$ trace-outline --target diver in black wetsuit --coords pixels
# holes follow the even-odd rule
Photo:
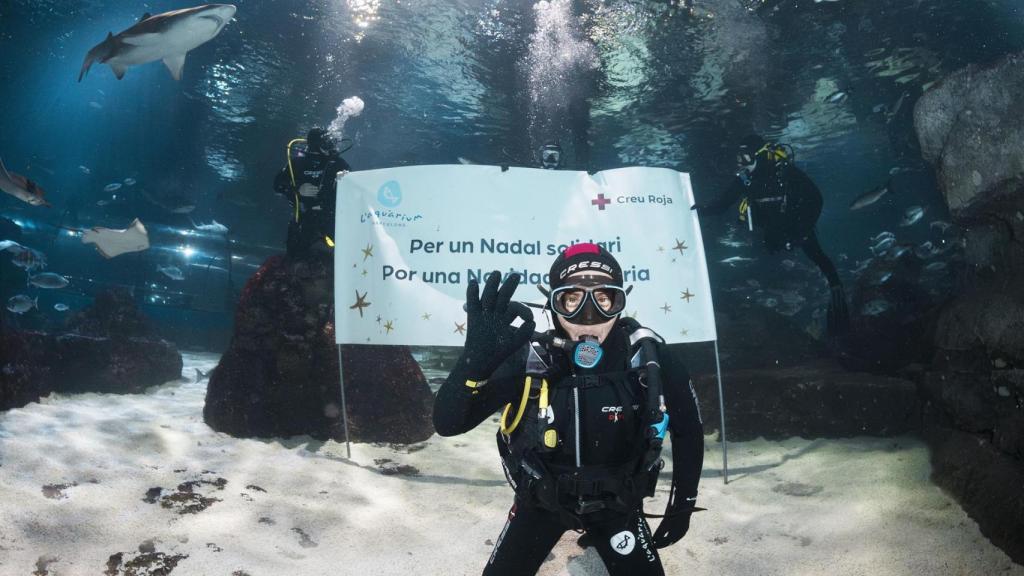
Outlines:
[[[586,531],[611,575],[664,575],[657,550],[679,541],[688,530],[703,462],[703,430],[695,394],[684,363],[664,346],[662,339],[630,318],[621,318],[628,290],[622,287],[622,271],[612,255],[595,244],[576,244],[558,256],[551,269],[547,306],[556,314],[556,331],[536,335],[532,313],[522,304],[511,300],[520,278],[512,273],[499,288],[500,272],[492,272],[479,296],[477,282],[471,282],[467,291],[468,330],[464,351],[435,398],[434,429],[443,437],[465,433],[504,408],[496,441],[507,478],[516,493],[513,504],[483,574],[487,576],[533,575],[566,530]],[[661,467],[660,444],[667,430],[672,433],[672,485],[664,518],[652,536],[643,511],[643,498],[651,496]],[[517,315],[525,321],[518,329],[509,324]]]
[[[322,128],[314,127],[309,131],[303,147],[302,140],[291,141],[288,148],[288,163],[277,175],[274,182],[274,191],[286,197],[292,209],[292,217],[289,224],[287,243],[287,252],[290,257],[303,257],[318,253],[329,256],[333,243],[335,206],[336,202],[335,185],[337,172],[350,170],[349,164],[340,156],[334,139]]]
[[[823,201],[821,192],[811,179],[792,163],[792,151],[789,147],[772,144],[755,134],[743,139],[737,152],[737,177],[725,193],[712,202],[695,204],[692,208],[703,214],[718,214],[739,200],[740,218],[752,227],[764,230],[764,244],[770,253],[800,247],[810,260],[816,264],[828,282],[831,295],[828,312],[828,332],[833,335],[841,334],[848,327],[848,313],[843,288],[836,268],[822,249],[816,235],[815,226],[822,209]]]

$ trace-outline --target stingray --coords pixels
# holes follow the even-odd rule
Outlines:
[[[119,230],[101,227],[96,227],[82,232],[82,242],[88,244],[94,244],[101,255],[109,259],[125,253],[142,251],[149,248],[148,231],[137,217],[126,229]]]

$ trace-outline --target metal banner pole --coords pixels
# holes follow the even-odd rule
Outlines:
[[[342,347],[340,343],[337,346],[338,351],[339,373],[339,379],[341,390],[341,407],[345,440],[347,454],[347,458],[351,459],[351,450],[349,438],[349,431],[347,421],[347,410],[345,396],[345,389],[343,377],[342,352]]]
[[[728,475],[727,452],[726,435],[724,411],[724,403],[722,381],[719,354],[717,338],[714,342],[715,347],[716,367],[717,374],[720,409],[721,427],[721,439],[723,458],[723,471],[724,483],[728,484]]]
[[[347,422],[347,411],[343,373],[342,346],[339,342],[338,345],[339,382],[341,391],[341,406],[347,457],[351,460],[351,448],[349,436],[349,430]],[[337,182],[346,175],[350,171],[342,170],[337,173],[335,178],[336,194],[337,196]],[[338,236],[337,232],[339,224],[335,214],[335,233],[332,242],[336,244]],[[337,257],[337,250],[334,253],[335,266],[338,266]],[[338,316],[335,312],[335,321],[337,325]],[[337,311],[337,297],[335,297],[335,305]],[[336,324],[335,328],[336,332],[338,328]]]

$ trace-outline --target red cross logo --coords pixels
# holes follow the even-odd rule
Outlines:
[[[611,203],[611,201],[604,197],[603,193],[599,193],[596,199],[592,200],[592,204],[597,206],[599,210],[604,210],[606,205]]]

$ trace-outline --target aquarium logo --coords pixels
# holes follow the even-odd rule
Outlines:
[[[378,190],[377,197],[378,202],[382,205],[389,208],[395,208],[402,202],[402,191],[399,183],[394,180],[390,180],[381,185]]]
[[[618,554],[625,556],[629,555],[634,549],[636,540],[633,534],[629,531],[623,531],[612,536],[609,541],[612,548]]]

